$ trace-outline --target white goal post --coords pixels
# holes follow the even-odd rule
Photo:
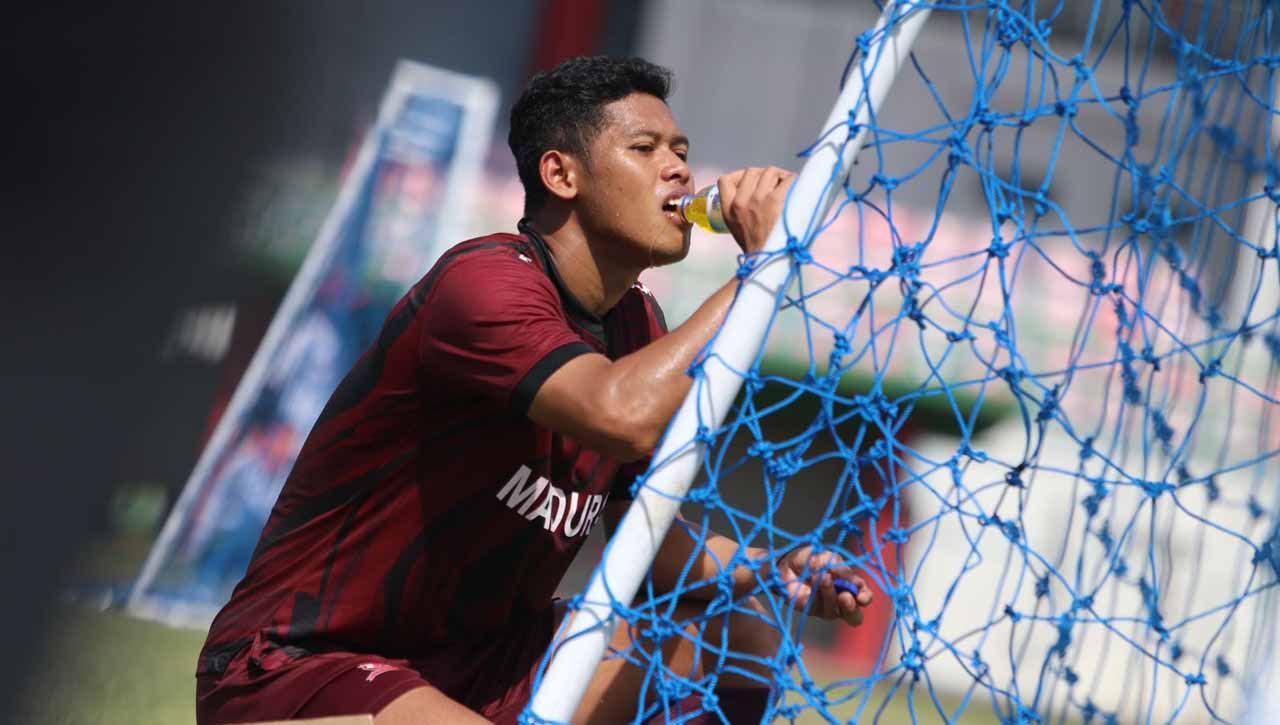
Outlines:
[[[553,643],[553,655],[530,705],[531,714],[542,721],[567,722],[572,716],[609,643],[614,625],[612,601],[629,607],[696,474],[705,451],[697,439],[698,429],[719,427],[741,388],[741,372],[751,366],[764,343],[765,325],[792,279],[792,261],[786,250],[789,228],[802,242],[812,220],[824,218],[832,203],[843,193],[843,183],[866,134],[931,10],[915,2],[889,2],[870,37],[872,42],[850,70],[842,90],[823,128],[820,143],[813,148],[793,185],[783,216],[769,236],[758,263],[743,281],[726,320],[702,358],[705,377],[697,381],[670,424],[653,458],[654,467],[613,537],[591,579],[580,609],[573,613]],[[854,118],[856,132],[851,138],[849,119]]]

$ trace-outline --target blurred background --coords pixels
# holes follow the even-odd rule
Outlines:
[[[302,3],[52,5],[23,8],[2,30],[9,82],[7,176],[0,313],[10,352],[2,362],[3,460],[12,462],[0,497],[0,580],[11,583],[0,628],[0,703],[18,703],[60,676],[68,688],[102,690],[83,707],[106,712],[92,722],[189,721],[191,708],[157,700],[127,708],[98,678],[129,651],[89,654],[103,629],[152,658],[160,648],[172,656],[142,674],[190,691],[201,608],[167,618],[188,625],[177,641],[119,613],[172,510],[354,168],[400,60],[409,60],[483,80],[496,90],[496,109],[468,196],[456,199],[455,238],[423,239],[423,248],[383,263],[379,285],[407,288],[429,265],[432,251],[471,235],[514,230],[522,199],[505,141],[508,107],[530,75],[574,54],[641,55],[676,71],[672,110],[692,140],[695,172],[704,184],[722,170],[761,163],[799,168],[797,154],[814,139],[836,93],[853,41],[880,13],[874,4],[826,0],[475,0],[463,3],[414,0]],[[735,268],[732,245],[700,237],[684,270],[647,277],[675,325]],[[1076,211],[1109,207],[1108,187],[1077,182],[1092,173],[1083,160],[1065,155],[1052,187],[1055,201]],[[930,24],[917,47],[938,87],[972,92],[972,79],[959,63],[947,78],[954,26]],[[415,204],[439,204],[429,178],[402,173],[379,192],[399,206],[386,219],[425,220]],[[988,215],[981,184],[958,188],[947,209],[952,238],[961,239]],[[285,470],[300,440],[266,432],[244,443],[263,466]],[[835,632],[818,631],[816,649],[856,669],[875,653]],[[350,340],[376,329],[380,291],[361,299],[318,283],[314,294],[347,294],[344,304],[367,311]],[[1092,3],[1066,3],[1055,24],[1055,40],[1087,29]],[[903,223],[932,214],[929,189],[919,184],[901,195]],[[1020,173],[1045,178],[1050,143],[1022,152]],[[193,570],[243,567],[238,553],[210,563],[192,552],[205,542],[184,543]],[[887,113],[910,118],[924,88],[888,104]],[[588,554],[561,587],[576,592],[594,561]],[[979,428],[995,425],[1008,411],[992,403],[978,417]],[[1097,124],[1099,138],[1123,141],[1123,126]],[[218,509],[207,497],[192,503],[191,521]],[[73,704],[55,716],[74,723],[87,711]],[[213,605],[226,593],[218,582],[200,596]],[[194,584],[178,575],[167,586],[189,594]],[[830,485],[831,478],[811,471],[813,486]],[[1053,328],[1052,309],[1039,313],[1045,330]],[[945,420],[923,435],[948,435]],[[274,481],[272,470],[258,470],[254,481]],[[386,239],[415,238],[413,226]],[[796,522],[816,512],[795,509]]]

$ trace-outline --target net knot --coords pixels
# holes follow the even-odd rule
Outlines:
[[[903,654],[901,661],[905,669],[918,676],[924,665],[924,654],[918,641],[913,640],[912,647]]]
[[[1072,640],[1072,632],[1075,621],[1074,617],[1070,614],[1063,614],[1056,619],[1056,627],[1058,634],[1058,639],[1049,651],[1056,654],[1060,657],[1064,657],[1069,646]]]
[[[1014,609],[1012,605],[1005,605],[1003,611],[1004,615],[1010,619],[1014,624],[1018,623],[1023,619],[1023,615]]]
[[[1207,679],[1203,673],[1199,673],[1189,674],[1191,673],[1184,675],[1184,681],[1188,686],[1201,685],[1207,684]]]
[[[1037,414],[1036,419],[1038,423],[1043,423],[1053,418],[1059,407],[1058,398],[1060,391],[1060,385],[1054,385],[1050,390],[1046,391],[1040,403],[1040,410]]]
[[[887,191],[892,191],[897,188],[900,183],[899,178],[878,174],[873,174],[870,180],[871,180],[872,184],[877,184],[881,186]]]
[[[803,462],[800,457],[790,450],[778,457],[767,459],[765,466],[768,471],[776,478],[789,478],[793,476],[804,467]]]
[[[1199,376],[1199,381],[1202,385],[1210,378],[1216,377],[1221,374],[1221,360],[1215,357],[1209,361],[1208,365],[1202,370]]]
[[[1004,477],[1006,485],[1017,488],[1025,488],[1025,483],[1022,478],[1022,474],[1025,470],[1027,465],[1026,462],[1022,462],[1006,473]]]
[[[1214,477],[1210,476],[1205,480],[1206,496],[1210,502],[1215,502],[1219,499],[1221,492]]]
[[[857,36],[855,43],[857,48],[857,52],[864,55],[871,50],[873,31],[865,31]]]
[[[1280,257],[1280,243],[1275,244],[1269,249],[1260,247],[1256,249],[1256,253],[1259,259],[1265,260],[1271,258],[1276,258]],[[1280,204],[1280,195],[1272,199],[1277,203]]]
[[[1142,360],[1148,363],[1157,371],[1160,369],[1160,358],[1155,354],[1154,349],[1149,343],[1143,347],[1141,354]]]
[[[1096,535],[1106,554],[1110,556],[1114,544],[1114,540],[1110,532],[1109,522],[1104,520]]]
[[[960,165],[968,165],[972,163],[972,151],[963,138],[957,135],[953,135],[948,139],[947,144],[950,148],[948,159],[949,166],[953,168]]]
[[[715,435],[713,430],[709,427],[705,425],[699,425],[694,436],[696,442],[708,445],[714,441]]]
[[[670,619],[663,618],[654,618],[649,626],[643,630],[643,635],[647,638],[659,643],[666,641],[676,634],[676,628]]]
[[[974,650],[969,660],[969,665],[974,671],[977,680],[983,679],[989,671],[989,665],[982,659],[978,650]]]
[[[665,678],[658,678],[656,683],[655,688],[662,699],[669,701],[681,700],[688,697],[692,694],[692,689],[687,681],[680,679],[673,679]],[[704,698],[707,693],[702,693]]]
[[[716,489],[712,484],[692,488],[686,495],[685,499],[686,501],[714,508],[718,499],[718,493]]]
[[[979,463],[983,463],[989,460],[988,454],[984,451],[975,449],[971,447],[967,440],[959,446],[959,454]]]
[[[978,523],[983,526],[997,526],[1001,531],[1011,542],[1018,543],[1021,536],[1021,530],[1016,522],[1002,519],[997,513],[989,517],[985,515],[978,515]]]
[[[1105,284],[1106,278],[1106,268],[1099,255],[1095,250],[1089,250],[1086,254],[1090,261],[1090,270],[1091,278],[1090,291],[1096,295],[1101,295],[1111,291],[1111,286]]]
[[[797,264],[803,265],[812,263],[813,259],[812,254],[806,246],[800,243],[797,237],[793,236],[788,236],[785,248],[787,252]]]
[[[1079,455],[1080,461],[1086,461],[1092,458],[1096,453],[1093,447],[1094,439],[1091,435],[1082,441]]]
[[[1163,493],[1175,491],[1175,486],[1171,484],[1167,483],[1152,481],[1141,481],[1140,486],[1146,493],[1150,497],[1154,499],[1159,498]]]
[[[1145,577],[1140,577],[1139,582],[1139,588],[1147,613],[1146,621],[1149,627],[1160,636],[1160,640],[1168,640],[1169,632],[1163,625],[1163,617],[1159,610],[1159,592],[1156,586],[1148,583]]]
[[[1260,546],[1256,549],[1252,562],[1255,566],[1264,563],[1269,565],[1277,577],[1280,578],[1280,526],[1276,526],[1269,538]]]
[[[1022,18],[1011,11],[1003,0],[988,0],[987,4],[990,14],[996,21],[997,25],[996,30],[997,42],[1007,50],[1020,41],[1026,36],[1021,23]]]
[[[1232,673],[1232,669],[1229,664],[1222,655],[1218,655],[1215,661],[1215,668],[1218,675],[1224,678],[1228,677]]]
[[[1078,108],[1074,102],[1062,101],[1056,101],[1054,104],[1054,111],[1056,115],[1066,118],[1074,118],[1078,113]]]
[[[920,272],[919,257],[922,245],[916,244],[909,245],[903,244],[894,247],[892,269],[902,277],[909,278],[918,276]]]
[[[851,343],[848,337],[843,332],[835,332],[833,336],[832,359],[837,359],[842,358],[850,352],[851,348]]]
[[[1024,372],[1011,365],[1001,368],[998,372],[999,376],[1012,386],[1015,386],[1023,380],[1025,376]]]
[[[850,276],[859,275],[864,277],[873,288],[879,285],[888,277],[887,273],[878,269],[865,267],[858,265],[850,267]]]
[[[1011,247],[1011,243],[1006,243],[998,238],[994,238],[988,248],[988,257],[1003,259],[1007,257]]]

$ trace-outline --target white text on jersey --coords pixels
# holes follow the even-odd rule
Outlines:
[[[590,532],[607,498],[607,494],[582,494],[571,492],[567,494],[541,475],[530,481],[532,470],[523,464],[496,495],[509,508],[531,521],[539,517],[543,519],[543,528],[549,531],[561,531],[567,537],[586,536]]]

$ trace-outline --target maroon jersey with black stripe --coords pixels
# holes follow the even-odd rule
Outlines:
[[[392,310],[378,338],[339,385],[311,432],[267,522],[247,573],[214,621],[200,659],[200,672],[216,672],[247,643],[260,637],[287,651],[351,650],[400,657],[415,657],[441,644],[481,637],[503,624],[548,608],[557,585],[609,498],[627,497],[639,465],[626,466],[530,421],[526,412],[540,385],[559,367],[579,354],[596,352],[616,359],[666,333],[660,307],[643,286],[635,285],[602,320],[588,313],[561,283],[543,240],[524,223],[520,235],[500,234],[467,241],[450,249]]]

